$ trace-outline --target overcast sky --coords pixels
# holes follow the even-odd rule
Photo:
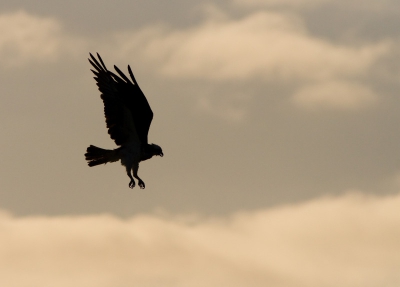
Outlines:
[[[0,276],[1,286],[31,286],[28,279],[36,278],[37,286],[252,286],[397,286],[400,282],[400,221],[398,192],[400,185],[400,97],[400,2],[396,0],[235,0],[207,1],[179,0],[163,1],[30,1],[0,1],[0,146],[1,150],[0,181],[0,230],[4,259],[0,266],[9,276]],[[161,146],[165,154],[140,164],[139,176],[146,182],[146,190],[128,188],[129,179],[119,163],[89,168],[82,155],[90,144],[106,148],[116,147],[106,131],[102,103],[87,60],[90,52],[99,52],[109,68],[115,64],[124,71],[130,65],[154,112],[148,140]],[[77,271],[92,266],[85,275]],[[107,264],[94,265],[99,259]]]

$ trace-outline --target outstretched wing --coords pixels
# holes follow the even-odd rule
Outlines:
[[[111,137],[115,141],[117,145],[121,145],[129,140],[136,135],[142,144],[147,144],[148,133],[153,116],[153,113],[149,105],[145,96],[138,85],[129,66],[128,69],[132,82],[115,66],[114,67],[119,76],[107,70],[107,69],[99,54],[97,54],[99,61],[90,53],[90,62],[96,71],[92,70],[94,74],[104,103],[105,109],[104,109],[108,131]]]

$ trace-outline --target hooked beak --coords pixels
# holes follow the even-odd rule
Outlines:
[[[163,157],[163,153],[162,152],[158,155],[161,157]]]

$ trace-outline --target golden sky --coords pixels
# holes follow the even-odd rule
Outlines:
[[[0,169],[0,286],[91,286],[95,287],[142,286],[400,286],[400,216],[399,209],[400,165],[399,146],[400,99],[398,95],[400,75],[400,2],[393,0],[315,0],[125,1],[5,1],[0,2],[0,146],[2,153]],[[148,140],[162,146],[165,156],[141,163],[139,174],[146,183],[146,190],[128,188],[129,180],[119,163],[89,168],[82,155],[89,144],[107,148],[115,148],[106,131],[102,104],[87,59],[90,53],[99,52],[109,68],[116,64],[123,71],[130,65],[154,112]]]

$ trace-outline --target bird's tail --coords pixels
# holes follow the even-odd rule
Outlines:
[[[110,150],[104,149],[91,145],[87,148],[87,152],[85,154],[85,158],[88,162],[88,164],[90,167],[102,164],[105,164],[109,162],[114,162],[119,160],[120,158],[119,148],[114,150]]]

